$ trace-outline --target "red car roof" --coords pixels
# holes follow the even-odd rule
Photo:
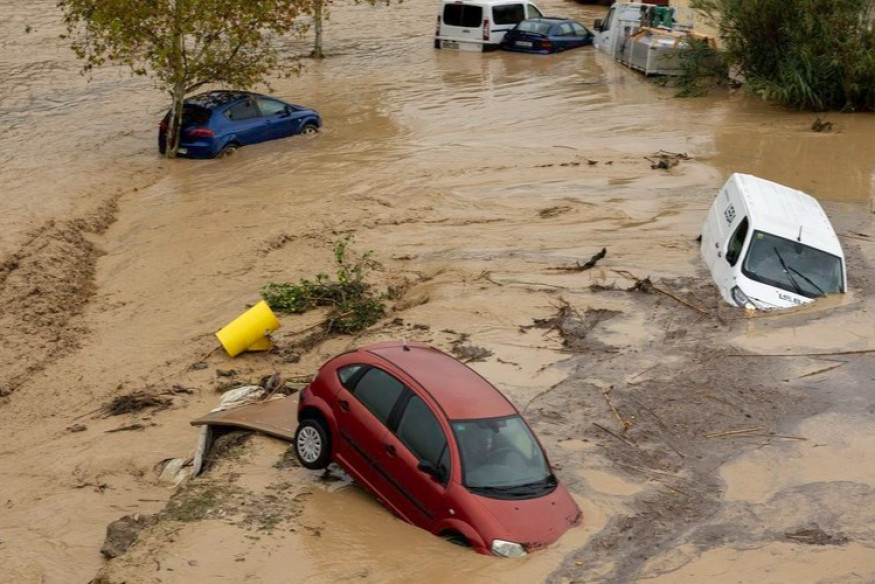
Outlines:
[[[450,420],[458,420],[499,417],[517,414],[517,410],[501,392],[473,370],[454,358],[425,344],[393,341],[374,344],[360,349],[380,357],[393,364],[414,379],[428,392],[444,411]]]

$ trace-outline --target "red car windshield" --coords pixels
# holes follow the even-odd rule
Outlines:
[[[464,485],[471,490],[489,496],[503,493],[516,496],[539,495],[554,488],[556,483],[540,447],[523,419],[519,415],[510,417],[455,421],[451,423],[460,451]]]

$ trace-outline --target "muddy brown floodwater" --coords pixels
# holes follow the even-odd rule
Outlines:
[[[4,130],[0,171],[0,581],[14,583],[125,582],[372,582],[839,583],[875,583],[875,401],[873,397],[873,196],[875,192],[875,116],[831,114],[832,132],[813,133],[811,114],[786,112],[734,91],[684,101],[588,48],[554,56],[460,54],[432,49],[435,3],[415,1],[389,7],[335,5],[327,29],[327,60],[308,63],[305,76],[275,81],[272,93],[318,109],[326,121],[323,133],[245,148],[228,161],[164,161],[156,156],[155,131],[166,101],[149,81],[102,69],[89,84],[58,37],[62,29],[54,0],[0,1],[0,121]],[[277,372],[286,380],[310,375],[322,360],[353,345],[399,336],[443,347],[482,347],[492,355],[471,365],[502,388],[527,415],[585,514],[585,522],[548,550],[510,561],[478,556],[398,521],[349,481],[326,479],[285,463],[285,443],[254,436],[180,491],[156,480],[162,460],[189,455],[198,433],[188,423],[216,405],[219,390]],[[748,316],[721,304],[699,259],[695,238],[717,188],[734,171],[749,172],[811,192],[826,206],[848,255],[850,294],[786,314]],[[332,272],[332,244],[349,233],[381,263],[370,279],[382,291],[394,286],[391,315],[360,337],[327,339],[304,351],[294,345],[316,316],[283,316],[275,351],[229,359],[215,348],[214,332],[258,299],[261,286]],[[107,563],[99,553],[108,523],[130,514],[162,513],[127,553]],[[166,405],[109,417],[104,406],[136,391]],[[603,8],[546,0],[543,9],[591,23]],[[653,170],[647,158],[662,150],[690,156],[670,170]],[[584,261],[604,247],[608,255],[586,273],[557,269]]]

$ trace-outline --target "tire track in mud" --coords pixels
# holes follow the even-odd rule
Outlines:
[[[94,210],[81,217],[67,220],[49,220],[31,233],[24,244],[0,265],[0,329],[5,331],[0,351],[0,399],[8,396],[35,374],[59,359],[77,350],[87,330],[75,321],[96,293],[95,277],[97,260],[104,253],[92,239],[103,234],[116,219],[120,195],[114,195]]]
[[[648,561],[690,540],[702,552],[716,542],[695,537],[694,530],[722,510],[725,486],[718,472],[722,464],[771,440],[780,441],[779,430],[786,425],[826,410],[830,403],[807,393],[803,387],[788,382],[786,361],[758,358],[754,367],[724,341],[734,326],[742,326],[743,317],[721,323],[653,294],[635,293],[631,290],[603,290],[595,294],[632,293],[641,309],[649,313],[648,322],[654,332],[644,345],[613,347],[598,340],[600,323],[623,315],[590,308],[583,314],[560,307],[557,318],[540,325],[558,331],[567,350],[573,354],[567,379],[535,398],[524,412],[535,425],[550,428],[551,452],[563,452],[561,441],[582,439],[598,448],[583,456],[562,456],[563,479],[575,492],[596,496],[586,482],[586,469],[609,466],[615,473],[646,482],[644,489],[624,502],[628,512],[616,515],[586,546],[568,556],[547,582],[634,583]],[[683,290],[691,303],[716,305],[716,292],[706,278],[662,285]],[[743,526],[728,527],[722,538],[745,540]],[[721,439],[721,432],[758,428],[733,439]]]

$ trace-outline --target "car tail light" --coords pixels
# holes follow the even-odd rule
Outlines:
[[[490,39],[489,24],[490,21],[488,19],[484,19],[483,24],[483,39],[484,41],[488,41]]]
[[[552,45],[550,41],[548,40],[544,40],[540,41],[540,48],[548,50],[552,49]]]
[[[188,135],[192,137],[211,137],[215,136],[215,132],[207,128],[203,127],[197,127],[188,131]]]
[[[168,130],[168,125],[166,120],[162,120],[159,124],[159,127],[160,131],[165,132]]]

